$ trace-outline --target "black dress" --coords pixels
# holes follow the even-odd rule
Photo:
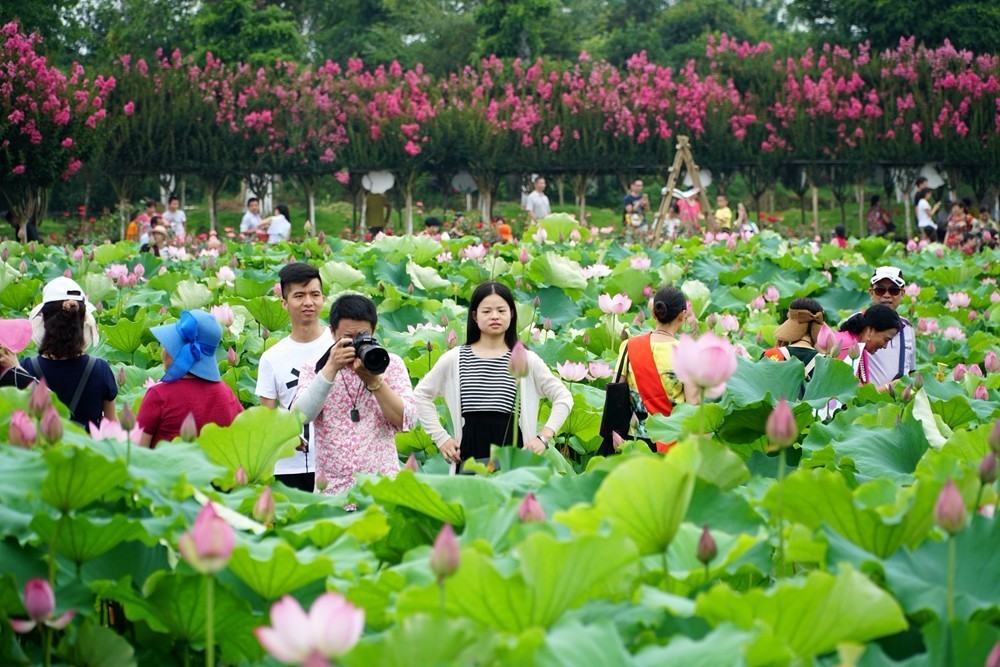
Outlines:
[[[459,358],[459,373],[463,424],[460,454],[463,460],[470,458],[489,459],[491,445],[507,446],[511,444],[511,436],[514,431],[513,412],[516,395],[516,382],[509,372],[509,352],[497,358],[486,358],[477,356],[468,345],[462,345]],[[518,428],[517,444],[523,443],[523,437]]]

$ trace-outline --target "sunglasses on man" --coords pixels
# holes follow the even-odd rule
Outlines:
[[[876,296],[881,297],[887,294],[887,293],[894,297],[899,295],[902,293],[902,289],[896,286],[891,287],[878,286],[871,289]]]

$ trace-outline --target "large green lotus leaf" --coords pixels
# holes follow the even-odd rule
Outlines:
[[[410,278],[406,272],[406,266],[405,262],[392,263],[383,257],[379,257],[375,262],[373,271],[374,277],[378,280],[402,290],[406,290],[410,282]]]
[[[402,469],[395,479],[384,477],[366,479],[361,485],[361,490],[372,497],[378,503],[389,508],[397,506],[405,507],[443,522],[458,526],[463,525],[465,520],[462,504],[445,501],[440,493],[431,486],[423,479],[419,479],[410,471]]]
[[[95,246],[93,250],[94,254],[94,261],[99,265],[106,265],[117,262],[122,262],[134,254],[134,246],[129,243],[118,243],[116,244],[103,244]]]
[[[137,539],[147,534],[141,522],[120,514],[111,516],[90,514],[70,514],[55,518],[47,514],[38,513],[31,526],[45,543],[53,545],[57,553],[78,564],[92,560],[114,548],[125,541]]]
[[[236,296],[249,299],[271,295],[275,281],[271,280],[260,281],[251,279],[243,275],[238,275],[234,282],[234,291]]]
[[[931,401],[931,408],[934,414],[938,415],[945,424],[953,431],[970,423],[978,421],[978,416],[971,406],[969,399],[964,396],[956,396],[944,401]]]
[[[770,646],[761,646],[765,642],[757,640],[762,634],[759,629],[742,630],[730,623],[723,623],[705,636],[697,639],[681,636],[673,638],[666,647],[646,647],[635,656],[634,662],[639,667],[661,667],[665,665],[682,665],[686,667],[734,667],[787,664],[793,656],[778,642],[772,641]]]
[[[324,286],[324,291],[328,293],[335,293],[344,290],[364,285],[367,279],[364,273],[345,262],[332,260],[325,263],[320,269],[320,273]]]
[[[765,448],[768,444],[766,438],[766,423],[768,418],[773,411],[773,405],[767,400],[734,409],[725,416],[717,430],[718,437],[726,442],[741,445],[752,445],[751,450]],[[793,405],[792,410],[799,432],[804,432],[815,420],[814,412],[808,403],[798,403]],[[790,362],[775,362],[779,364],[786,364]]]
[[[17,270],[8,262],[0,263],[0,293],[16,280],[23,277],[21,273]],[[9,249],[11,245],[4,243],[6,244],[0,244],[0,247]]]
[[[185,276],[184,272],[178,271],[167,271],[166,273],[158,274],[149,279],[147,284],[149,287],[169,293],[173,293],[178,284],[183,280]]]
[[[273,332],[282,330],[288,326],[290,319],[288,311],[284,309],[278,299],[267,296],[263,296],[252,299],[234,299],[233,303],[244,305],[253,317],[261,326]]]
[[[742,407],[756,404],[770,396],[772,405],[782,396],[791,402],[798,398],[800,388],[804,380],[804,366],[797,358],[781,362],[770,360],[753,362],[739,357],[736,371],[727,383],[722,405]]]
[[[383,569],[373,575],[356,582],[345,595],[355,606],[364,608],[366,626],[371,630],[377,631],[389,628],[396,619],[390,613],[390,607],[394,613],[396,596],[409,585],[409,581],[401,573],[393,569]]]
[[[827,439],[832,446],[837,466],[852,465],[856,468],[858,482],[883,477],[899,483],[909,483],[913,481],[913,474],[919,461],[929,446],[918,421],[906,419],[893,428],[856,423],[846,427],[840,419],[830,424],[815,423],[803,444],[803,450],[814,451],[814,444]]]
[[[928,648],[927,663],[929,667],[961,665],[989,665],[987,658],[1000,639],[1000,629],[990,624],[984,623],[955,621],[949,626],[937,620],[921,628]]]
[[[643,296],[643,290],[650,286],[650,277],[648,272],[627,268],[623,270],[616,271],[606,279],[605,290],[611,294],[626,293],[635,304],[644,304],[646,300]],[[627,264],[620,264],[619,267],[627,267]]]
[[[575,300],[568,295],[562,289],[550,286],[537,290],[536,294],[539,299],[538,318],[543,321],[548,318],[554,328],[565,326],[577,319],[581,315],[582,304],[579,300]]]
[[[124,637],[109,628],[97,625],[92,622],[87,622],[79,630],[76,641],[73,647],[76,659],[73,663],[93,667],[132,667],[138,664],[135,657],[135,650]]]
[[[280,459],[293,455],[298,443],[301,430],[301,418],[299,413],[257,406],[243,412],[227,428],[208,423],[199,434],[198,442],[213,462],[225,466],[234,474],[242,466],[250,483],[261,483],[273,477],[275,463]]]
[[[940,487],[932,482],[918,481],[915,486],[899,487],[886,479],[874,480],[852,491],[843,475],[823,469],[805,470],[801,469],[786,477],[782,488],[784,519],[816,529],[825,524],[839,534],[871,553],[886,559],[902,545],[914,546],[924,539],[933,522],[933,507]],[[772,512],[776,511],[778,490],[775,485],[768,493],[764,504]]]
[[[571,215],[567,213],[551,213],[539,221],[537,225],[526,230],[523,238],[529,238],[536,233],[538,227],[545,230],[549,241],[569,240],[575,230],[585,241],[590,235],[590,230],[583,226]]]
[[[27,312],[36,301],[40,292],[41,281],[32,279],[24,279],[10,284],[0,292],[0,303],[6,306],[16,312]]]
[[[170,305],[169,293],[165,291],[149,289],[144,287],[132,290],[126,297],[125,307],[126,311],[134,307],[148,309],[154,306],[154,310],[159,311],[161,307],[166,307]]]
[[[580,265],[576,262],[554,252],[546,252],[532,259],[527,268],[527,275],[530,280],[543,286],[550,286],[565,289],[584,290],[587,286],[587,282],[581,271]]]
[[[756,569],[761,575],[770,571],[772,560],[772,549],[767,540],[766,532],[761,525],[753,534],[728,534],[709,525],[710,532],[717,545],[717,556],[710,562],[707,581],[705,566],[697,557],[703,526],[685,522],[678,531],[668,550],[668,568],[670,577],[682,581],[689,587],[700,586],[746,567]]]
[[[204,284],[191,280],[183,280],[177,284],[174,292],[171,296],[171,305],[176,308],[183,310],[195,310],[204,308],[213,302],[214,297],[212,291]]]
[[[584,665],[614,665],[620,667],[633,667],[636,663],[624,646],[622,638],[614,624],[609,619],[586,626],[577,621],[571,621],[560,625],[546,634],[545,642],[536,653],[534,664],[538,667],[578,667]]]
[[[697,448],[691,447],[663,456],[633,456],[613,470],[605,479],[595,495],[595,510],[630,537],[643,555],[665,552],[683,519],[691,499],[700,459]]]
[[[594,597],[606,596],[618,599],[628,595],[638,568],[638,558],[634,545],[623,535],[604,536],[594,535],[579,536],[569,541],[561,541],[546,532],[532,532],[516,549],[521,565],[511,573],[509,564],[497,565],[487,556],[473,549],[462,549],[458,571],[445,582],[445,602],[448,615],[465,617],[502,632],[519,633],[533,627],[550,628],[567,611]],[[441,594],[434,583],[422,588],[410,587],[400,595],[396,611],[402,615],[423,611],[431,612],[441,607]]]
[[[203,647],[205,639],[207,578],[200,574],[186,574],[174,571],[160,570],[148,579],[140,594],[127,579],[115,584],[100,587],[99,593],[124,605],[126,617],[132,621],[145,621],[154,632],[170,634],[173,640],[187,642],[198,648]],[[214,621],[215,639],[221,649],[222,659],[231,664],[243,660],[259,660],[263,652],[253,633],[253,628],[261,623],[261,618],[253,613],[248,602],[240,598],[229,589],[216,583],[214,594]]]
[[[275,600],[282,595],[293,591],[311,582],[324,579],[333,573],[333,564],[330,559],[319,554],[313,548],[304,548],[297,551],[287,543],[277,538],[267,538],[258,543],[241,542],[233,551],[228,569],[265,600]]]
[[[864,257],[867,263],[874,266],[884,263],[880,260],[886,255],[887,250],[891,245],[890,241],[880,237],[865,237],[855,242],[854,249],[861,253]]]
[[[908,625],[902,610],[895,600],[861,574],[849,568],[845,568],[836,576],[817,570],[804,577],[783,580],[768,590],[754,589],[742,595],[725,584],[719,584],[697,597],[696,612],[715,626],[729,621],[745,631],[762,625],[783,641],[799,659],[807,660],[833,650],[842,642],[865,642],[905,630]]]
[[[134,320],[126,318],[120,318],[112,325],[106,325],[102,327],[102,332],[109,345],[120,351],[130,354],[134,353],[142,344],[143,335],[147,328],[146,314],[144,310],[140,310],[136,315]]]
[[[692,304],[694,314],[698,317],[702,317],[705,313],[712,300],[711,292],[705,284],[698,280],[687,280],[679,287]]]
[[[49,471],[41,486],[41,497],[46,503],[64,512],[83,508],[102,497],[106,493],[123,485],[129,477],[123,460],[110,460],[90,450],[72,446],[49,449],[43,456]]]
[[[434,267],[424,267],[411,260],[406,265],[407,274],[410,278],[414,288],[426,292],[440,292],[440,290],[449,289],[452,287],[452,283],[448,280],[440,275]]]
[[[214,480],[225,474],[225,468],[212,462],[198,443],[177,442],[160,443],[155,450],[138,447],[133,444],[130,453],[129,474],[133,483],[139,487],[178,491],[179,497],[184,498],[190,495],[186,487],[206,488]],[[116,440],[90,440],[81,436],[74,444],[85,446],[111,460],[125,460],[127,444]]]
[[[767,523],[742,493],[725,491],[713,483],[700,479],[696,483],[685,521],[698,525],[709,525],[712,530],[717,529],[730,534],[754,534]]]
[[[3,480],[0,484],[0,505],[7,505],[16,501],[32,498],[37,498],[38,490],[46,476],[48,469],[47,462],[43,459],[41,450],[33,450],[4,445],[0,447],[0,470],[3,470]],[[10,387],[10,391],[18,392],[22,397],[27,398],[27,392],[22,392]],[[2,430],[6,431],[6,424]]]
[[[651,415],[645,422],[648,437],[653,440],[667,443],[677,441],[689,434],[702,432],[707,433],[714,433],[722,425],[727,413],[726,409],[718,403],[708,403],[698,406],[687,403],[682,403],[675,406],[669,417],[661,415]],[[603,399],[600,406],[603,408]]]
[[[974,616],[994,623],[1000,617],[1000,577],[992,576],[1000,567],[1000,522],[975,515],[970,525],[955,537],[957,550],[955,578],[955,604],[956,618],[964,620]],[[915,551],[901,550],[883,562],[886,584],[910,615],[928,610],[940,619],[945,618],[947,555],[947,542],[924,541]]]
[[[138,541],[120,542],[120,544],[100,557],[86,563],[80,568],[80,580],[88,585],[102,581],[116,581],[128,577],[140,588],[150,576],[161,570],[170,569],[176,560],[176,554],[162,543],[151,546]],[[188,527],[181,517],[169,539],[170,541]]]
[[[973,429],[955,431],[939,449],[929,451],[923,458],[917,468],[918,475],[930,471],[944,463],[954,466],[950,476],[962,476],[955,473],[964,466],[966,470],[976,470],[989,450],[988,437],[993,427],[993,423],[985,423]]]
[[[832,397],[843,403],[848,403],[856,397],[858,389],[858,379],[854,374],[850,365],[839,360],[820,355],[815,358],[815,364],[812,376],[806,384],[806,389],[803,400],[815,408],[823,408]]]
[[[411,257],[420,264],[426,264],[443,251],[443,245],[432,237],[420,235],[408,236],[391,236],[385,235],[371,243],[372,247],[398,258]]]
[[[352,512],[345,516],[332,516],[297,522],[281,528],[279,532],[282,536],[294,540],[298,546],[307,541],[320,548],[324,548],[332,544],[344,534],[351,535],[363,543],[371,543],[381,539],[388,533],[389,528],[385,512],[377,506],[372,506],[363,511]]]
[[[417,659],[420,665],[433,666],[475,666],[490,662],[493,651],[494,638],[484,631],[482,627],[466,619],[445,618],[439,615],[415,614],[402,619],[386,632],[377,635],[364,637],[352,651],[337,661],[345,667],[369,667],[376,664],[382,667],[412,667]]]

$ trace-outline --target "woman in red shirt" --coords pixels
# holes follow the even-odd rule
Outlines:
[[[178,436],[185,419],[191,414],[199,432],[205,424],[212,423],[227,427],[242,410],[242,406],[228,385],[222,382],[215,355],[222,337],[222,328],[212,315],[203,311],[183,311],[178,323],[153,327],[152,332],[162,346],[162,358],[166,371],[161,381],[149,389],[144,397],[137,416],[138,423],[143,432],[140,444],[153,447],[160,441],[169,441]]]

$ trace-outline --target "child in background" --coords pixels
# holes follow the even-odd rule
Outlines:
[[[834,230],[831,242],[841,248],[847,248],[847,239],[846,230],[843,225],[837,225]]]

